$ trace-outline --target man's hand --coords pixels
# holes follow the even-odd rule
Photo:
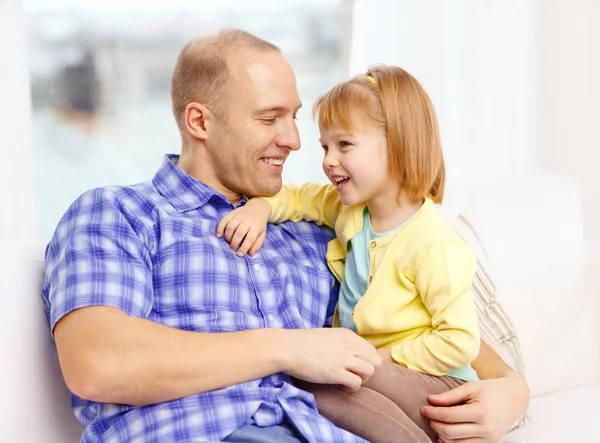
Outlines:
[[[420,412],[431,420],[431,426],[439,435],[438,443],[497,443],[526,411],[529,399],[529,392],[526,382],[516,373],[511,371],[506,375],[501,377],[467,383],[455,389],[436,395],[429,395],[428,400],[434,406],[423,406]]]
[[[266,200],[259,198],[251,198],[244,206],[232,211],[223,218],[218,225],[216,234],[219,238],[224,236],[233,251],[237,251],[238,257],[243,257],[247,251],[251,257],[261,248],[266,236],[266,227],[272,211],[270,204]]]
[[[368,342],[350,330],[342,328],[320,328],[322,329],[294,330],[286,332],[287,340],[285,347],[287,351],[282,371],[296,378],[314,383],[343,385],[353,391],[358,390],[373,374],[376,368],[381,366],[382,360],[373,346]]]
[[[383,362],[392,363],[397,363],[393,359],[391,355],[391,348],[381,348],[377,349],[377,352],[382,359]]]

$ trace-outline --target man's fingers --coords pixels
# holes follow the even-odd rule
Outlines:
[[[376,349],[369,343],[365,341],[364,345],[356,354],[357,357],[368,362],[376,368],[380,367],[382,364],[382,360],[381,356],[377,353]]]
[[[265,240],[266,236],[266,231],[263,231],[258,237],[254,243],[249,250],[249,255],[252,256],[258,252],[262,246]]]
[[[476,437],[474,438],[461,439],[455,440],[451,440],[446,443],[496,443],[496,441],[491,442],[484,439],[482,438]]]
[[[481,406],[478,402],[467,404],[465,404],[447,407],[439,407],[426,405],[421,407],[421,414],[433,421],[433,420],[441,422],[454,424],[459,423],[470,423],[482,417]]]
[[[354,373],[348,371],[344,371],[340,378],[339,384],[344,386],[353,392],[358,390],[363,384],[362,378]]]
[[[357,375],[361,378],[361,383],[366,382],[374,374],[375,370],[375,366],[369,362],[363,359],[359,358],[355,358],[347,367],[347,369]]]
[[[430,403],[436,406],[449,406],[456,405],[464,401],[468,400],[473,393],[474,384],[469,383],[464,384],[451,390],[440,393],[441,394],[429,395],[427,398]]]
[[[437,432],[442,439],[444,441],[453,443],[458,441],[463,442],[464,440],[473,441],[479,440],[481,442],[481,437],[482,433],[479,425],[472,423],[450,424],[431,420],[430,424],[433,430]]]
[[[435,441],[438,443],[487,443],[484,439],[477,437],[464,439],[460,439],[446,440],[440,437]]]

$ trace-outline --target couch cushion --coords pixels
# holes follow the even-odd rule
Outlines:
[[[456,217],[453,224],[456,231],[471,248],[476,255],[477,263],[472,288],[475,298],[475,302],[479,320],[481,338],[512,368],[525,377],[523,361],[517,333],[510,319],[497,299],[495,286],[490,263],[478,233],[474,207],[470,204]],[[526,415],[516,426],[522,426],[530,423],[530,418]]]
[[[458,216],[454,222],[454,227],[458,233],[474,252],[477,258],[477,264],[472,288],[475,295],[476,306],[479,318],[481,338],[493,349],[498,353],[507,364],[524,377],[525,373],[520,346],[515,328],[497,299],[496,294],[496,289],[489,260],[477,231],[477,226],[474,208],[470,204]]]
[[[530,404],[530,412],[535,418],[535,422],[531,425],[518,429],[510,433],[503,439],[501,443],[536,443],[599,442],[600,438],[593,429],[593,424],[597,418],[598,402],[600,395],[600,386],[575,388],[534,398]]]
[[[577,182],[567,177],[546,173],[532,173],[527,176],[478,190],[479,194],[474,200],[479,224],[478,229],[493,267],[498,297],[518,332],[529,385],[533,397],[579,386],[593,385],[597,383],[598,353],[595,283],[586,279],[586,253],[584,240],[580,189]]]
[[[79,441],[82,430],[72,411],[68,392],[63,380],[58,363],[54,343],[50,335],[41,297],[41,288],[44,270],[43,245],[19,246],[0,243],[0,339],[4,356],[3,363],[0,367],[0,391],[2,395],[0,406],[0,442],[24,442],[73,443]]]

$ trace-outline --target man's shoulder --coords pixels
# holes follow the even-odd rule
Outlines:
[[[152,200],[154,196],[160,195],[150,180],[133,185],[111,185],[99,188],[95,188],[107,196],[110,196],[120,201],[135,200]]]
[[[153,218],[160,201],[160,195],[150,182],[144,182],[135,185],[125,186],[108,186],[93,188],[81,194],[68,208],[59,222],[55,232],[54,240],[64,239],[74,232],[87,232],[94,229],[117,227],[124,223],[137,230],[145,230],[141,227]]]
[[[100,209],[105,206],[111,206],[122,209],[151,205],[154,205],[160,195],[150,181],[131,185],[112,185],[94,188],[84,192],[73,202],[70,209],[79,210],[83,208],[95,208]]]

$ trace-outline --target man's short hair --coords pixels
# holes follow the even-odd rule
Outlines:
[[[230,74],[227,62],[227,58],[235,51],[242,49],[253,49],[266,52],[271,51],[281,52],[277,46],[243,30],[235,29],[227,29],[191,41],[184,48],[179,55],[173,74],[171,82],[171,91],[172,107],[175,118],[180,130],[183,131],[185,127],[184,117],[186,108],[189,103],[195,102],[205,104],[219,120],[226,121],[228,103],[229,82]]]

